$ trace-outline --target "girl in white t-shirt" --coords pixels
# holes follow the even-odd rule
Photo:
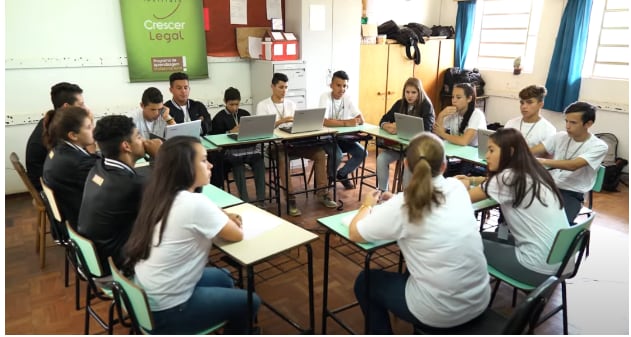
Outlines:
[[[211,165],[207,160],[207,153],[198,138],[180,136],[168,140],[160,147],[152,174],[144,192],[139,212],[125,248],[127,260],[123,269],[135,272],[135,282],[146,292],[155,323],[154,334],[192,334],[209,328],[223,321],[228,321],[225,330],[227,334],[244,333],[248,324],[247,294],[245,290],[235,288],[229,273],[222,269],[206,267],[213,237],[217,236],[228,241],[242,241],[241,219],[238,215],[225,213],[201,193],[194,192],[203,186],[209,184]],[[255,294],[253,300],[255,315],[260,303],[260,299]]]
[[[444,108],[440,113],[436,119],[436,123],[434,126],[434,132],[443,139],[448,141],[453,144],[465,146],[466,145],[477,146],[477,129],[486,129],[486,121],[484,113],[475,107],[476,95],[474,87],[467,83],[460,83],[454,85],[452,96],[452,105]],[[446,129],[450,130],[449,134]]]
[[[369,326],[368,334],[392,334],[389,311],[408,322],[442,328],[457,326],[475,318],[485,311],[490,299],[489,279],[481,239],[473,213],[473,209],[466,190],[456,179],[442,177],[446,166],[444,149],[441,139],[428,132],[424,132],[412,139],[406,151],[406,163],[413,175],[410,183],[403,192],[394,195],[377,191],[365,195],[363,204],[349,226],[349,239],[358,242],[371,242],[379,240],[396,240],[405,258],[409,273],[403,274],[381,270],[361,271],[355,283],[355,294]],[[379,197],[387,201],[383,204],[373,208]],[[367,288],[367,272],[370,278],[370,289]]]
[[[486,232],[482,233],[486,258],[490,266],[515,279],[531,284],[539,284],[558,271],[559,265],[549,265],[546,261],[557,232],[561,229],[569,227],[560,193],[548,171],[541,165],[531,153],[522,135],[517,129],[503,128],[490,136],[486,158],[488,165],[488,178],[457,176],[467,187],[483,180],[481,184],[468,191],[473,202],[490,197],[498,202],[510,233],[506,239],[498,238],[498,232]]]

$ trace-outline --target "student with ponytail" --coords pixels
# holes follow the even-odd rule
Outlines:
[[[355,294],[366,319],[369,323],[369,334],[392,334],[389,311],[402,319],[415,324],[420,323],[439,328],[453,327],[468,322],[483,313],[490,299],[489,278],[480,235],[466,189],[455,178],[444,178],[442,175],[446,167],[445,151],[441,139],[428,132],[424,132],[412,139],[407,149],[405,162],[412,173],[412,179],[405,190],[395,195],[376,191],[365,195],[363,203],[358,212],[349,225],[349,238],[356,242],[368,242],[380,240],[396,240],[405,258],[409,273],[403,274],[381,270],[362,271],[355,281]],[[366,297],[366,273],[370,273],[370,298]],[[384,204],[374,207],[379,199],[387,200]],[[370,317],[366,316],[366,307],[370,302]]]

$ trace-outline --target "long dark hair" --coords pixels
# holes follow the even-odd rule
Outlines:
[[[151,176],[143,193],[140,209],[127,242],[124,247],[126,259],[123,267],[127,273],[132,273],[134,267],[137,262],[148,258],[151,250],[153,233],[156,226],[161,223],[158,242],[156,246],[160,244],[172,205],[178,192],[189,189],[195,182],[196,171],[194,165],[196,153],[194,145],[200,143],[199,138],[184,136],[177,136],[166,141],[159,149]]]
[[[410,222],[414,222],[421,221],[426,214],[431,211],[434,205],[438,205],[444,202],[444,194],[433,186],[432,178],[441,174],[440,169],[445,159],[443,142],[435,135],[429,132],[422,132],[411,140],[406,151],[406,156],[409,169],[412,173],[412,178],[409,184],[404,191],[404,206],[407,210]]]
[[[409,104],[405,97],[405,87],[414,87],[418,92],[418,96],[417,101],[413,103],[414,108],[411,114],[418,117],[422,117],[421,104],[423,101],[428,100],[427,95],[423,89],[421,81],[418,79],[413,77],[409,77],[406,81],[403,87],[401,103],[400,107],[398,112],[404,114],[408,114]]]
[[[463,134],[475,109],[476,95],[476,91],[474,87],[468,83],[459,83],[454,85],[454,88],[459,88],[463,89],[466,97],[472,97],[471,101],[468,104],[467,110],[464,115],[460,125],[459,126],[459,134]]]
[[[553,179],[547,170],[541,165],[530,151],[528,146],[521,133],[517,130],[510,128],[499,128],[490,138],[501,150],[499,163],[497,171],[489,171],[487,182],[505,169],[511,169],[513,173],[509,178],[505,178],[501,183],[511,189],[514,196],[513,207],[518,207],[528,198],[527,205],[523,208],[528,208],[533,202],[536,197],[544,206],[549,207],[542,199],[541,194],[542,185],[550,189],[554,194],[559,203],[559,208],[563,208],[563,202],[559,191]],[[532,182],[526,181],[530,175]],[[485,193],[488,188],[488,184],[485,185]]]
[[[86,118],[90,118],[89,112],[84,108],[76,106],[67,106],[55,110],[51,110],[46,113],[43,123],[43,142],[45,147],[50,150],[54,147],[61,141],[68,140],[68,133],[71,132],[79,133],[82,126]]]

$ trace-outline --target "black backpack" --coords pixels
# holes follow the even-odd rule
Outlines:
[[[485,83],[477,67],[472,70],[462,69],[457,67],[453,67],[447,69],[444,76],[443,87],[440,93],[444,96],[451,96],[453,91],[453,85],[460,83],[468,83],[475,87],[477,97],[484,95],[484,87]]]
[[[418,35],[409,27],[398,27],[395,22],[391,20],[389,20],[378,26],[378,34],[385,34],[390,39],[395,39],[400,44],[405,46],[406,55],[408,59],[414,60],[415,64],[420,64],[421,60],[420,51],[418,47],[419,39]]]
[[[453,26],[438,26],[434,25],[431,29],[431,36],[444,36],[449,39],[453,39],[455,35],[455,31]]]
[[[619,191],[617,189],[623,169],[627,166],[628,160],[617,156],[618,140],[614,134],[610,133],[599,133],[594,135],[604,141],[608,146],[608,151],[602,163],[605,168],[605,172],[602,189],[606,191]]]

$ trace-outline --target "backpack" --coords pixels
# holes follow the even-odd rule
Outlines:
[[[431,36],[446,36],[446,38],[450,39],[454,38],[455,34],[455,31],[453,26],[438,26],[434,25],[431,29]]]
[[[419,42],[423,44],[425,43],[425,41],[424,37],[430,37],[432,32],[430,28],[422,24],[413,22],[411,22],[406,25],[403,27],[407,27],[413,30],[416,34],[419,39]]]
[[[475,87],[476,92],[476,96],[482,96],[484,93],[484,87],[485,83],[477,67],[472,70],[462,69],[457,67],[453,67],[447,69],[444,76],[443,87],[440,93],[444,96],[451,96],[453,91],[453,85],[460,83],[468,83]]]
[[[608,150],[606,155],[603,160],[602,164],[605,168],[605,172],[602,189],[606,191],[618,191],[617,187],[620,181],[620,177],[624,168],[628,165],[628,160],[617,156],[618,140],[614,134],[610,133],[599,133],[594,135],[604,141],[608,146]]]
[[[410,27],[399,27],[393,20],[389,20],[378,26],[378,34],[382,35],[385,34],[390,39],[395,39],[400,44],[405,46],[406,55],[408,59],[414,60],[415,64],[420,64],[421,60],[420,51],[418,47],[419,39],[418,35]]]

